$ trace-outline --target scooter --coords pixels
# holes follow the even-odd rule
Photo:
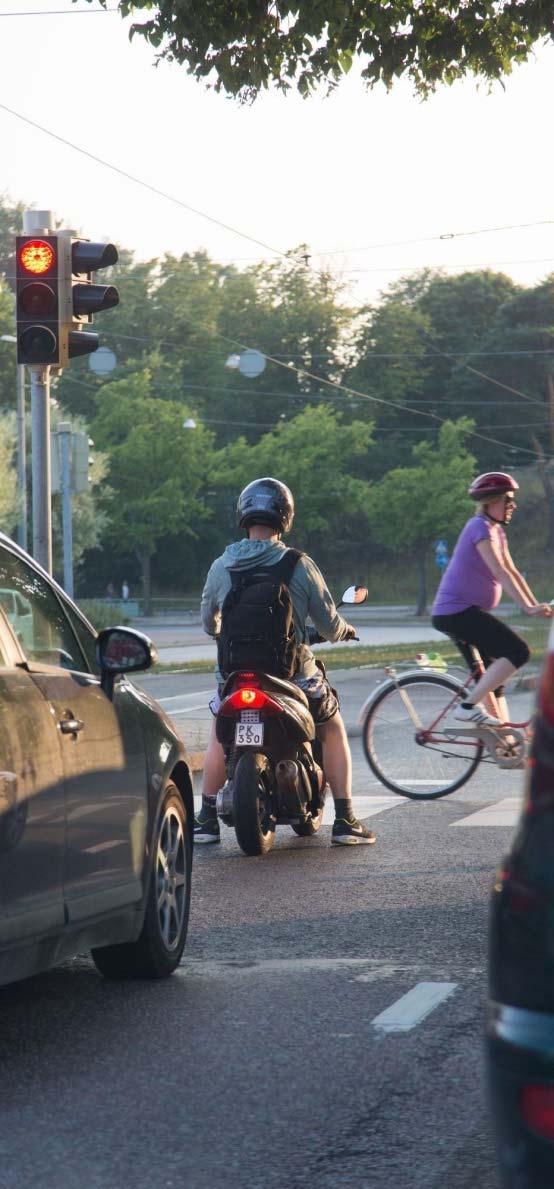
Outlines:
[[[238,671],[229,675],[222,688],[220,705],[216,719],[216,735],[224,750],[226,765],[226,780],[216,799],[217,816],[228,826],[234,827],[239,845],[246,855],[254,856],[266,854],[274,844],[276,826],[289,825],[299,837],[311,837],[320,830],[328,787],[322,767],[322,751],[306,695],[294,682],[262,672]],[[344,593],[338,606],[345,604],[358,605],[367,600],[368,592],[365,587],[351,586]],[[308,628],[308,644],[324,642],[314,628]]]

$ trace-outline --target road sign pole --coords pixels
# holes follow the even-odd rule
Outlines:
[[[50,367],[31,366],[32,479],[33,551],[34,558],[48,573],[52,573],[51,487],[50,428]]]
[[[27,551],[28,545],[27,487],[26,442],[25,377],[25,366],[20,364],[17,367],[17,475],[19,499],[18,544]]]
[[[64,578],[64,587],[68,595],[73,599],[73,553],[72,530],[71,467],[71,426],[69,422],[60,422],[57,431],[60,444],[60,484],[62,500]]]

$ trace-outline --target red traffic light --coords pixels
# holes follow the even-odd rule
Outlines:
[[[56,266],[56,252],[51,242],[41,239],[31,239],[20,245],[18,255],[21,268],[27,273],[35,275],[43,275],[51,271]]]

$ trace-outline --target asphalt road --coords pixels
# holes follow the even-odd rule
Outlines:
[[[481,1052],[485,977],[487,905],[493,871],[507,845],[516,819],[522,773],[483,767],[469,785],[445,800],[416,804],[384,793],[370,778],[355,738],[355,795],[379,837],[374,848],[331,848],[328,824],[315,839],[298,839],[287,829],[280,830],[274,850],[262,859],[245,859],[228,829],[220,846],[197,848],[189,941],[181,971],[165,984],[105,984],[86,957],[1,992],[2,1128],[0,1135],[0,1189],[153,1189],[267,1189],[350,1186],[377,1189],[498,1189],[486,1110]],[[174,686],[175,677],[143,678],[162,700],[186,695],[194,706],[210,685],[203,674]],[[347,721],[355,715],[370,676],[353,672],[339,679]],[[186,738],[189,715],[185,709],[175,719]],[[518,695],[518,711],[530,704],[529,695]]]

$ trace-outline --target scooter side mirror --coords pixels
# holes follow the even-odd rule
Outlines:
[[[341,601],[344,604],[358,605],[366,601],[368,597],[368,589],[362,586],[354,585],[351,586],[343,593]]]

